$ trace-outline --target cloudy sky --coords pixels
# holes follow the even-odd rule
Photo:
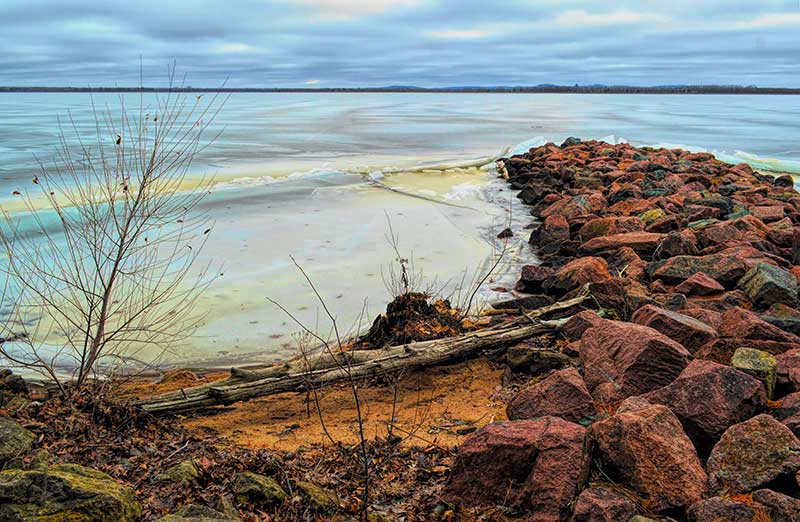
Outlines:
[[[733,84],[800,87],[800,0],[640,0],[636,1],[522,0],[140,0],[0,0],[0,85],[137,85],[141,55],[147,84],[159,84],[167,64],[175,59],[192,86],[215,86],[229,76],[229,86],[300,87],[415,85],[419,86],[573,84]]]

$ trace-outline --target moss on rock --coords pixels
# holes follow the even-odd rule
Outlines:
[[[16,421],[4,416],[0,416],[0,466],[7,461],[20,456],[30,451],[35,438],[33,433],[21,427]]]
[[[267,476],[245,471],[237,476],[234,485],[234,492],[239,500],[243,502],[247,501],[280,502],[288,496],[275,479]]]
[[[86,521],[107,522],[127,522],[137,520],[141,515],[141,508],[130,488],[115,481],[104,473],[77,465],[65,464],[41,470],[9,470],[0,472],[0,520],[11,520],[20,519],[32,522],[81,522]]]
[[[770,354],[764,351],[743,347],[736,350],[731,360],[731,365],[735,368],[748,374],[762,381],[765,387],[768,399],[772,400],[777,378],[777,360]]]

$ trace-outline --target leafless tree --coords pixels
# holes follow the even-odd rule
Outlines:
[[[4,219],[0,227],[0,241],[7,257],[0,265],[5,280],[3,310],[0,319],[0,338],[11,339],[0,346],[0,355],[13,365],[21,365],[37,371],[56,381],[63,392],[80,389],[99,371],[167,352],[191,335],[202,318],[193,305],[212,279],[209,269],[194,263],[211,229],[210,220],[197,207],[207,193],[210,180],[190,178],[192,164],[198,153],[218,137],[207,135],[226,98],[215,95],[208,98],[170,91],[147,99],[140,93],[138,106],[130,111],[121,95],[118,107],[99,107],[92,98],[94,128],[88,138],[70,114],[65,120],[59,119],[59,142],[52,162],[40,162],[30,190],[16,191],[26,210],[22,212],[1,211]],[[177,87],[174,64],[168,74],[170,88]]]

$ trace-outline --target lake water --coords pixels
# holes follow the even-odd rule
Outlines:
[[[800,96],[723,96],[405,93],[324,94],[308,93],[232,94],[212,130],[224,130],[220,138],[196,159],[197,174],[213,174],[216,184],[204,205],[216,222],[203,257],[219,266],[221,275],[198,304],[210,315],[195,337],[167,358],[170,363],[221,363],[236,359],[273,360],[290,356],[296,348],[292,335],[298,328],[266,298],[275,299],[307,323],[327,329],[309,288],[288,257],[293,255],[315,281],[342,325],[357,327],[360,316],[367,323],[382,310],[390,296],[383,282],[395,256],[387,240],[388,220],[400,238],[399,245],[431,287],[458,294],[476,272],[492,263],[499,246],[494,236],[511,221],[518,230],[526,218],[492,171],[492,159],[514,147],[520,151],[547,141],[559,142],[568,136],[614,140],[625,139],[637,145],[677,146],[713,152],[728,162],[749,161],[755,168],[800,174]],[[70,114],[80,133],[93,131],[89,94],[1,93],[0,98],[0,206],[13,212],[20,207],[14,191],[27,189],[38,170],[36,160],[52,156],[59,132],[56,116]],[[522,236],[512,246],[497,274],[480,293],[481,299],[495,298],[492,288],[512,285],[515,267],[532,259]],[[94,104],[118,106],[118,95],[95,94]],[[138,104],[138,95],[125,95],[126,105]]]

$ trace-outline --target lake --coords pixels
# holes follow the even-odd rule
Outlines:
[[[583,139],[627,140],[636,145],[673,146],[713,152],[728,162],[746,161],[765,171],[800,173],[800,96],[783,96],[376,93],[234,93],[211,129],[223,131],[219,139],[197,157],[195,175],[214,175],[215,185],[203,205],[216,222],[203,256],[220,274],[198,304],[209,316],[195,337],[164,359],[169,364],[217,364],[284,359],[295,353],[297,326],[268,300],[275,299],[303,321],[327,333],[328,327],[309,287],[290,261],[292,255],[310,275],[346,330],[364,328],[391,298],[385,281],[397,258],[387,238],[390,222],[403,256],[411,257],[425,288],[440,290],[456,299],[468,292],[474,276],[493,263],[500,245],[495,235],[510,223],[525,223],[525,215],[491,168],[493,159],[504,153],[575,135]],[[94,127],[88,93],[0,93],[0,206],[14,213],[20,206],[13,191],[27,189],[38,170],[36,159],[51,158],[58,138],[58,117],[70,115],[80,133],[90,134]],[[482,301],[503,295],[493,290],[512,286],[517,266],[533,260],[522,235],[514,240],[498,271],[478,293]],[[117,107],[119,94],[94,94],[94,105]],[[125,94],[127,107],[138,103],[138,94]]]

